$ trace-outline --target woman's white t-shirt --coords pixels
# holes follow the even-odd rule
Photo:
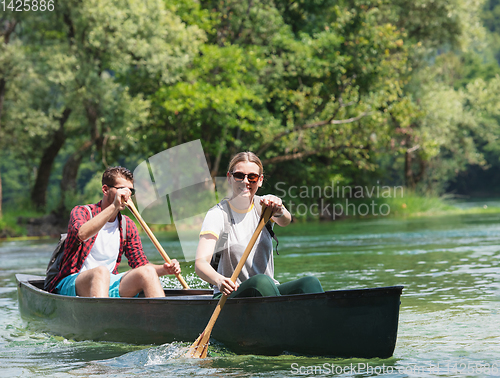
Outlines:
[[[225,277],[231,277],[247,246],[260,221],[260,215],[257,211],[254,204],[246,211],[242,211],[235,208],[229,203],[235,223],[228,231],[228,249],[222,252],[217,271]],[[275,283],[280,284],[274,278],[274,268],[272,239],[267,229],[264,228],[257,239],[255,244],[250,253],[236,281],[238,284],[257,274],[265,274],[272,278]],[[218,238],[224,231],[224,211],[222,205],[218,204],[209,210],[206,215],[201,229],[200,236],[208,234],[211,234]],[[215,287],[215,293],[219,292],[217,287]],[[229,222],[231,223],[231,217],[228,215]]]

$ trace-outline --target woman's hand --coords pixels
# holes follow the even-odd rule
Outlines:
[[[283,205],[282,201],[279,197],[272,195],[266,195],[261,198],[261,204],[266,205],[271,208],[273,212],[272,219],[279,225],[283,227],[288,225],[291,221],[291,215],[288,211]]]
[[[215,283],[218,288],[220,292],[227,296],[229,296],[232,292],[237,290],[238,286],[238,285],[232,282],[230,278],[220,275],[215,281]]]
[[[282,200],[278,197],[273,195],[266,195],[261,198],[261,204],[265,205],[271,208],[272,212],[273,212],[273,216],[277,217],[281,217],[283,215],[283,211],[284,209],[282,204]]]

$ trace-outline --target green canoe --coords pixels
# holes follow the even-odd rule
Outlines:
[[[228,300],[212,332],[212,337],[236,353],[245,354],[278,355],[284,352],[306,355],[316,355],[340,357],[387,358],[393,355],[397,336],[400,299],[403,286],[364,289],[328,291],[324,293],[252,298],[237,298]],[[166,298],[99,298],[69,297],[49,293],[43,290],[44,277],[17,274],[19,306],[22,317],[38,330],[78,340],[113,341],[137,344],[161,344],[176,341],[192,343],[204,329],[218,301],[212,298],[212,290],[190,289],[165,289]]]

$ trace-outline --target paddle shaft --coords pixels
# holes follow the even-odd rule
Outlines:
[[[134,204],[130,198],[126,203],[127,206],[134,215],[154,245],[165,261],[170,264],[171,260],[164,250],[163,248],[149,227],[146,223],[142,218]],[[185,290],[190,288],[180,273],[175,275]]]
[[[198,339],[195,341],[186,355],[193,357],[205,358],[207,354],[208,343],[212,329],[228,297],[227,295],[223,294],[218,303],[205,329]],[[231,281],[235,283],[255,243],[266,223],[268,222],[272,215],[272,210],[263,204],[262,209],[262,215],[260,221],[245,250],[240,260],[231,277]],[[200,353],[198,348],[202,348]]]
[[[240,260],[231,277],[231,280],[235,283],[256,241],[265,225],[270,219],[272,214],[272,210],[265,205],[262,205],[262,214],[261,219],[257,228],[251,238],[249,243],[246,248]]]

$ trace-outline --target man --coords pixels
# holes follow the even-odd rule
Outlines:
[[[149,263],[144,253],[137,229],[133,221],[119,212],[126,207],[125,203],[135,191],[133,187],[133,175],[128,169],[121,167],[110,167],[103,173],[102,180],[103,198],[99,203],[85,206],[77,206],[71,211],[64,254],[59,272],[49,287],[49,291],[64,295],[91,297],[132,297],[143,291],[146,297],[164,297],[164,292],[158,277],[169,274],[177,274],[181,271],[178,261],[173,259],[171,264],[156,265]],[[119,275],[117,270],[124,252],[132,269]],[[122,234],[122,216],[126,222],[126,239]]]

